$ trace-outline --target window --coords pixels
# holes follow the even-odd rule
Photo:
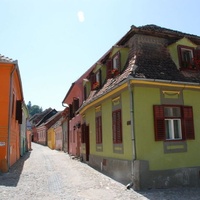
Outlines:
[[[79,99],[75,97],[74,96],[72,105],[73,107],[73,113],[75,117],[75,114],[79,107]]]
[[[122,143],[122,129],[121,114],[121,109],[117,110],[116,110],[112,112],[112,126],[113,130],[112,128],[113,134],[113,143],[115,144]]]
[[[103,117],[99,116],[97,117],[96,118],[96,144],[101,144],[102,142],[102,118]]]
[[[106,67],[107,65],[107,78],[110,78],[119,74],[121,69],[121,65],[120,52],[117,52],[112,58],[112,59],[107,60]]]
[[[85,84],[84,88],[84,92],[83,90],[84,96],[84,100],[88,99],[87,98],[87,88]]]
[[[184,69],[194,69],[195,67],[193,60],[194,56],[194,49],[190,47],[184,46],[180,46],[179,44],[178,48],[179,58],[179,63],[181,68]]]
[[[164,107],[164,116],[166,117],[165,120],[165,124],[166,140],[181,139],[182,139],[181,128],[181,118],[180,107]]]
[[[90,80],[91,78],[91,84],[92,90],[100,88],[101,84],[101,70],[98,70],[96,73],[92,74]]]
[[[111,68],[118,70],[120,70],[120,52],[118,52],[114,55],[113,60],[113,67]]]
[[[22,104],[21,100],[16,100],[16,116],[15,117],[17,121],[18,119],[18,123],[21,124],[22,124]]]
[[[154,114],[155,134],[155,139],[156,141],[169,140],[179,140],[190,139],[194,139],[194,133],[193,114],[192,107],[190,106],[170,106],[154,105]]]

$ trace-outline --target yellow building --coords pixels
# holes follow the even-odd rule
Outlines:
[[[52,127],[48,129],[47,132],[48,137],[46,138],[48,138],[48,142],[46,143],[48,143],[48,147],[52,149],[53,151],[55,148],[55,134],[54,127],[53,129]]]

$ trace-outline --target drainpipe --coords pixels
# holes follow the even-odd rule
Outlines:
[[[69,128],[69,123],[68,116],[66,120],[67,120],[67,126],[66,124],[67,128],[66,133],[64,130],[63,135],[63,140],[62,145],[63,143],[63,149],[64,151],[65,144],[66,140],[65,142],[66,138],[66,134],[67,136],[67,150],[66,150],[68,154],[69,152],[69,130],[68,132]],[[69,106],[63,102],[62,101],[62,106],[66,108]],[[62,126],[63,128],[63,125]]]
[[[8,135],[7,150],[7,158],[8,170],[10,167],[10,138],[11,124],[12,110],[13,94],[13,90],[12,92],[13,86],[13,75],[17,68],[17,66],[18,65],[14,64],[14,67],[12,71],[11,70],[10,79],[10,88],[9,103],[9,108],[8,123]]]
[[[133,186],[134,180],[134,162],[136,159],[136,151],[135,138],[135,134],[134,127],[135,129],[134,116],[134,106],[133,91],[131,87],[130,80],[129,78],[128,83],[129,96],[130,106],[130,114],[131,128],[131,132],[132,148],[132,155],[131,170],[132,182],[127,185],[127,189],[129,189]]]

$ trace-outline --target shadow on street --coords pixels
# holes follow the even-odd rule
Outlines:
[[[22,157],[13,165],[11,167],[9,170],[9,172],[5,173],[0,173],[0,186],[5,186],[16,187],[20,178],[20,176],[22,172],[24,164],[24,163],[30,156],[31,152],[28,152]]]

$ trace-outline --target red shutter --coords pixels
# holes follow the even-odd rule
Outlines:
[[[99,141],[99,120],[97,116],[96,118],[96,142],[98,145]]]
[[[92,73],[94,74],[91,74],[90,80],[91,82],[91,86],[92,90],[96,88],[94,88],[94,84],[96,81],[96,74]]]
[[[97,117],[96,118],[96,142],[97,144],[101,144],[102,142],[102,125],[101,116]]]
[[[116,112],[113,112],[112,115],[112,123],[113,137],[113,143],[116,143],[117,142],[116,133]]]
[[[122,143],[122,131],[121,116],[121,110],[116,110],[118,111],[113,111],[112,116],[113,133],[113,143]]]
[[[159,105],[155,105],[153,106],[154,114],[154,121],[155,137],[155,141],[160,141],[165,140],[165,128],[164,113],[164,107]]]
[[[111,74],[112,70],[112,61],[110,58],[109,61],[108,59],[106,63],[107,71],[107,79],[111,78],[112,76],[112,72]]]
[[[122,143],[122,135],[121,120],[121,110],[119,110],[118,112],[117,110],[116,121],[116,129],[117,143]]]
[[[16,120],[18,120],[18,123],[21,124],[22,124],[22,102],[19,100],[17,100],[16,103]]]
[[[194,60],[194,64],[198,70],[199,68],[200,70],[200,50],[195,50]]]
[[[102,117],[100,115],[99,120],[99,143],[102,143]]]
[[[193,115],[193,111],[191,106],[183,106],[182,109],[182,117],[183,115],[182,121],[183,137],[186,139],[195,139],[194,132],[194,126]]]

